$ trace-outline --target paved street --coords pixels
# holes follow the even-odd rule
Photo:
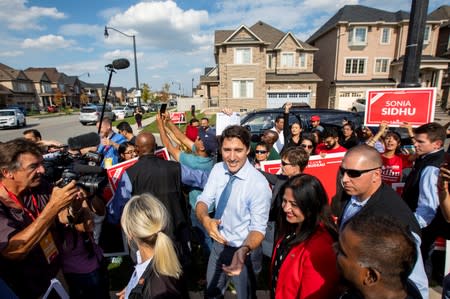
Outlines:
[[[56,140],[66,145],[68,138],[82,134],[96,131],[95,125],[83,126],[78,120],[79,115],[72,114],[74,115],[65,115],[43,118],[39,119],[35,117],[27,117],[27,127],[18,129],[0,129],[0,141],[6,141],[23,136],[22,133],[27,129],[36,129],[41,132],[43,139]]]

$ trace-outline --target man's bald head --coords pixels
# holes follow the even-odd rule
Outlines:
[[[359,160],[361,164],[367,166],[367,168],[370,168],[381,167],[383,163],[380,153],[373,147],[369,146],[365,144],[360,144],[362,145],[355,146],[349,149],[346,153],[343,159],[347,159],[351,157],[353,158],[357,158]]]
[[[266,129],[268,130],[265,130],[262,137],[261,138],[262,141],[269,145],[270,149],[273,145],[278,139],[279,138],[278,133],[270,129]]]
[[[136,142],[136,148],[138,152],[138,155],[141,156],[147,154],[151,154],[154,152],[156,143],[155,138],[153,134],[149,132],[142,132],[137,135]]]

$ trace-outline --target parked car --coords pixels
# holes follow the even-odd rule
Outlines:
[[[157,105],[153,103],[149,103],[144,105],[143,104],[143,108],[147,111],[145,112],[156,112],[157,110]]]
[[[352,108],[350,109],[354,112],[365,112],[366,102],[366,100],[364,99],[356,99],[352,104]]]
[[[8,104],[7,109],[19,109],[24,115],[25,117],[27,114],[27,112],[25,107],[18,105],[9,105]]]
[[[95,123],[100,119],[103,107],[104,106],[98,105],[90,105],[88,106],[82,107],[80,111],[79,120],[82,125],[86,125],[90,123],[96,124]],[[116,119],[115,115],[112,111],[111,106],[107,105],[106,104],[104,115],[104,117],[107,117],[114,121]]]
[[[47,112],[52,113],[60,112],[59,111],[59,107],[55,105],[51,105],[47,106]]]
[[[13,127],[14,127],[18,128],[22,126],[25,127],[26,125],[26,118],[24,114],[18,109],[1,109],[0,112],[0,128]]]
[[[134,109],[128,106],[116,106],[112,111],[117,119],[122,119],[128,117],[133,116],[134,110]]]
[[[343,119],[353,122],[356,127],[362,126],[364,120],[362,113],[356,113],[342,110],[318,108],[317,109],[309,108],[294,108],[296,107],[290,109],[289,124],[296,122],[300,122],[304,131],[306,132],[310,131],[312,127],[310,121],[310,117],[313,115],[319,115],[321,119],[320,123],[324,128],[331,127],[341,128]],[[267,109],[259,110],[247,113],[241,120],[241,125],[247,127],[250,131],[252,135],[260,135],[264,130],[272,128],[274,125],[275,120],[278,115],[283,115],[284,109],[280,108],[273,109]]]

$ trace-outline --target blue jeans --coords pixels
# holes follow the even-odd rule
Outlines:
[[[222,265],[227,265],[231,264],[233,256],[238,247],[232,247],[224,245],[214,241],[208,263],[207,272],[207,284],[205,294],[205,298],[221,298],[225,292],[229,282],[230,277],[236,289],[238,299],[256,298],[256,275],[261,271],[262,255],[262,251],[260,247],[254,250],[246,259],[244,267],[240,275],[228,277],[222,270]]]
[[[443,284],[442,299],[450,299],[450,274],[448,274],[444,277]]]

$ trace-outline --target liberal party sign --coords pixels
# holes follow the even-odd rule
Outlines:
[[[432,122],[434,118],[436,95],[436,88],[399,88],[397,89],[388,89],[368,90],[366,98],[365,125],[370,126],[378,126],[383,121],[387,121],[391,127],[400,126],[403,122],[407,122],[413,126],[419,126],[426,123]]]

